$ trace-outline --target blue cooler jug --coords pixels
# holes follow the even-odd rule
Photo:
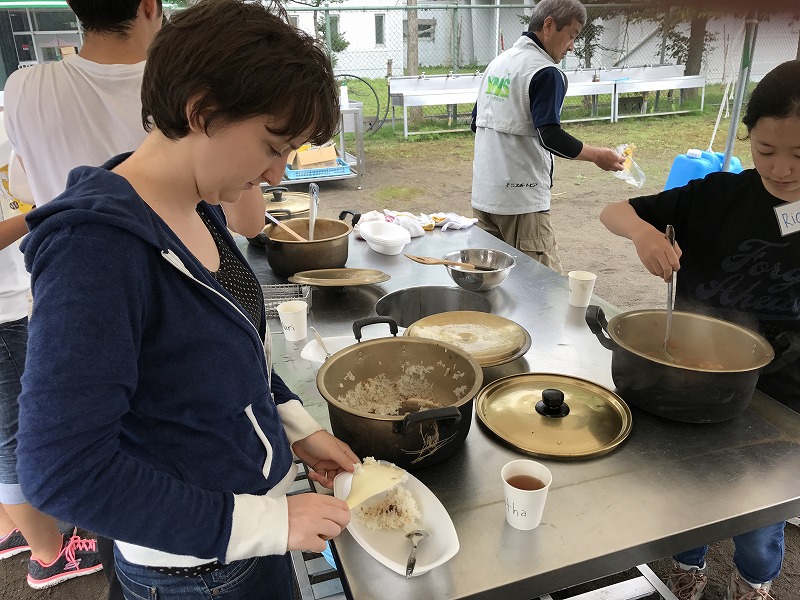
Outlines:
[[[743,169],[741,162],[737,157],[731,156],[729,167],[727,172],[736,173],[742,173]],[[718,158],[720,163],[720,169],[724,161],[724,153],[719,152],[715,152],[715,154]]]
[[[664,188],[664,191],[685,185],[690,181],[694,179],[700,179],[713,172],[719,172],[721,169],[721,160],[719,156],[712,152],[695,149],[689,149],[686,154],[679,154],[674,160]]]

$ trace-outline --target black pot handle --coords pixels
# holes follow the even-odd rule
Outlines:
[[[361,213],[354,211],[344,210],[339,213],[338,220],[345,220],[348,214],[352,216],[352,225],[354,226],[360,221]]]
[[[435,409],[419,411],[411,413],[405,416],[403,420],[393,425],[393,432],[405,435],[411,427],[427,421],[447,421],[452,420],[454,425],[458,424],[462,417],[460,410],[454,405]]]
[[[614,350],[617,346],[607,333],[608,323],[603,312],[602,308],[596,305],[591,305],[586,308],[585,318],[586,322],[590,329],[596,336],[602,345],[609,350]]]
[[[800,359],[800,332],[796,331],[787,331],[779,334],[773,340],[772,345],[777,357],[761,371],[764,373],[772,373],[778,371],[786,365]]]
[[[265,212],[267,212],[278,220],[282,220],[283,218],[290,219],[292,218],[292,214],[290,210],[286,209],[272,209]],[[272,224],[272,222],[265,215],[265,224]]]
[[[385,323],[389,325],[391,334],[396,337],[398,333],[398,327],[396,321],[390,317],[380,316],[372,316],[356,320],[353,325],[353,330],[355,338],[360,343],[362,335],[361,331],[363,327],[374,324],[381,323]]]

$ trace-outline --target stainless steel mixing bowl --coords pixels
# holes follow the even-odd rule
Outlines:
[[[448,273],[455,283],[462,288],[471,291],[485,291],[499,286],[507,277],[511,269],[515,264],[515,258],[511,255],[497,249],[465,249],[451,252],[443,256],[444,259],[461,262],[467,262],[480,267],[491,267],[491,271],[474,270],[464,267],[447,266]]]

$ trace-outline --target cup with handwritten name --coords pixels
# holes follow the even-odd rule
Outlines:
[[[569,293],[569,304],[578,307],[588,307],[590,301],[597,276],[593,273],[586,271],[571,271],[568,273]]]
[[[307,315],[308,305],[305,301],[299,300],[292,300],[281,303],[276,307],[284,333],[285,337],[287,341],[299,341],[305,339],[307,334]]]
[[[540,524],[549,488],[552,482],[551,472],[543,465],[535,461],[522,459],[509,462],[502,468],[501,473],[504,488],[506,521],[514,528],[522,530],[532,530]]]

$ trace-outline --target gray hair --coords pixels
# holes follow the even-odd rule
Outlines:
[[[559,31],[564,27],[571,24],[573,20],[578,20],[583,27],[587,21],[587,14],[586,9],[579,0],[542,0],[535,5],[528,28],[528,32],[536,32],[542,30],[547,17],[551,17],[555,20],[556,27]]]

